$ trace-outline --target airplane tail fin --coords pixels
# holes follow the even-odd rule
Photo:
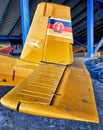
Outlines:
[[[72,32],[71,17],[70,12],[70,8],[62,5],[58,5],[56,4],[43,2],[38,5],[32,24],[27,37],[26,42],[21,55],[21,59],[37,63],[43,62],[47,62],[61,64],[69,64],[73,62],[72,45],[73,41]]]

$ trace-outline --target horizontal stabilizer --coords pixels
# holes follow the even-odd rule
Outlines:
[[[22,82],[14,88],[6,95],[1,99],[1,103],[5,106],[11,109],[16,110],[17,110],[24,113],[42,116],[65,119],[77,120],[93,122],[98,122],[98,117],[94,95],[92,86],[92,82],[90,78],[90,76],[84,65],[81,61],[76,61],[72,64],[65,68],[64,66],[57,66],[52,64],[46,64],[39,66],[37,70],[31,74]]]

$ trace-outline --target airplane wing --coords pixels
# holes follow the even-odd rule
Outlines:
[[[65,68],[66,67],[62,65],[48,64],[43,64],[38,66],[38,68],[27,77],[1,99],[1,104],[11,109],[15,110],[29,114],[44,116],[56,118],[69,119],[94,122],[98,122],[98,116],[95,104],[94,96],[92,86],[92,82],[91,82],[89,74],[86,69],[82,62],[78,61],[76,61],[72,64]]]
[[[0,85],[3,86],[15,86],[21,81],[25,78],[32,72],[33,72],[38,65],[34,63],[29,62],[19,59],[9,56],[5,54],[0,54]]]

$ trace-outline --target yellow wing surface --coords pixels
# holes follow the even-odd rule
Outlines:
[[[0,85],[3,86],[14,86],[16,85],[26,77],[32,72],[33,72],[38,65],[38,64],[33,63],[21,60],[22,59],[19,59],[12,57],[2,54],[0,56]]]
[[[93,91],[92,87],[92,83],[90,79],[89,74],[84,66],[82,62],[75,61],[74,64],[69,66],[65,68],[65,66],[57,66],[53,64],[47,64],[41,65],[33,72],[26,78],[21,82],[7,94],[1,99],[1,103],[5,106],[9,108],[14,110],[18,110],[20,112],[24,112],[24,113],[37,115],[50,117],[66,119],[79,120],[83,121],[98,122],[98,118]]]

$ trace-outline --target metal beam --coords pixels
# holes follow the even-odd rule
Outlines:
[[[94,54],[97,52],[102,45],[103,43],[103,36],[101,39],[94,50]]]
[[[68,2],[68,0],[66,0],[61,3],[64,5],[66,5]]]
[[[0,40],[20,40],[23,39],[19,36],[10,36],[0,35]]]
[[[1,20],[0,21],[0,28],[1,28],[3,23],[7,16],[9,10],[12,4],[12,0],[9,0],[8,4],[3,15]]]
[[[24,46],[25,42],[30,26],[30,20],[29,7],[29,0],[20,0],[21,14],[22,28],[22,33],[23,44]]]
[[[8,34],[8,36],[10,36],[15,28],[20,22],[20,18],[22,17],[19,17],[15,24]]]
[[[94,8],[94,0],[87,0],[87,40],[88,46],[87,44],[88,55],[87,53],[88,57],[93,57],[93,53],[94,43],[94,25],[93,27],[94,23],[94,16],[93,12]]]
[[[20,16],[11,30],[8,35],[11,35],[17,25],[20,24],[21,20],[21,16]],[[33,0],[31,0],[29,4],[30,5],[30,9],[31,8],[33,4]]]
[[[103,13],[99,6],[100,5],[96,2],[98,1],[95,1],[96,6],[102,18],[103,18]]]
[[[79,42],[75,40],[73,41],[80,46],[81,46],[85,48],[87,48],[87,46],[82,44],[82,43]]]
[[[95,0],[102,3],[103,3],[103,0]]]

